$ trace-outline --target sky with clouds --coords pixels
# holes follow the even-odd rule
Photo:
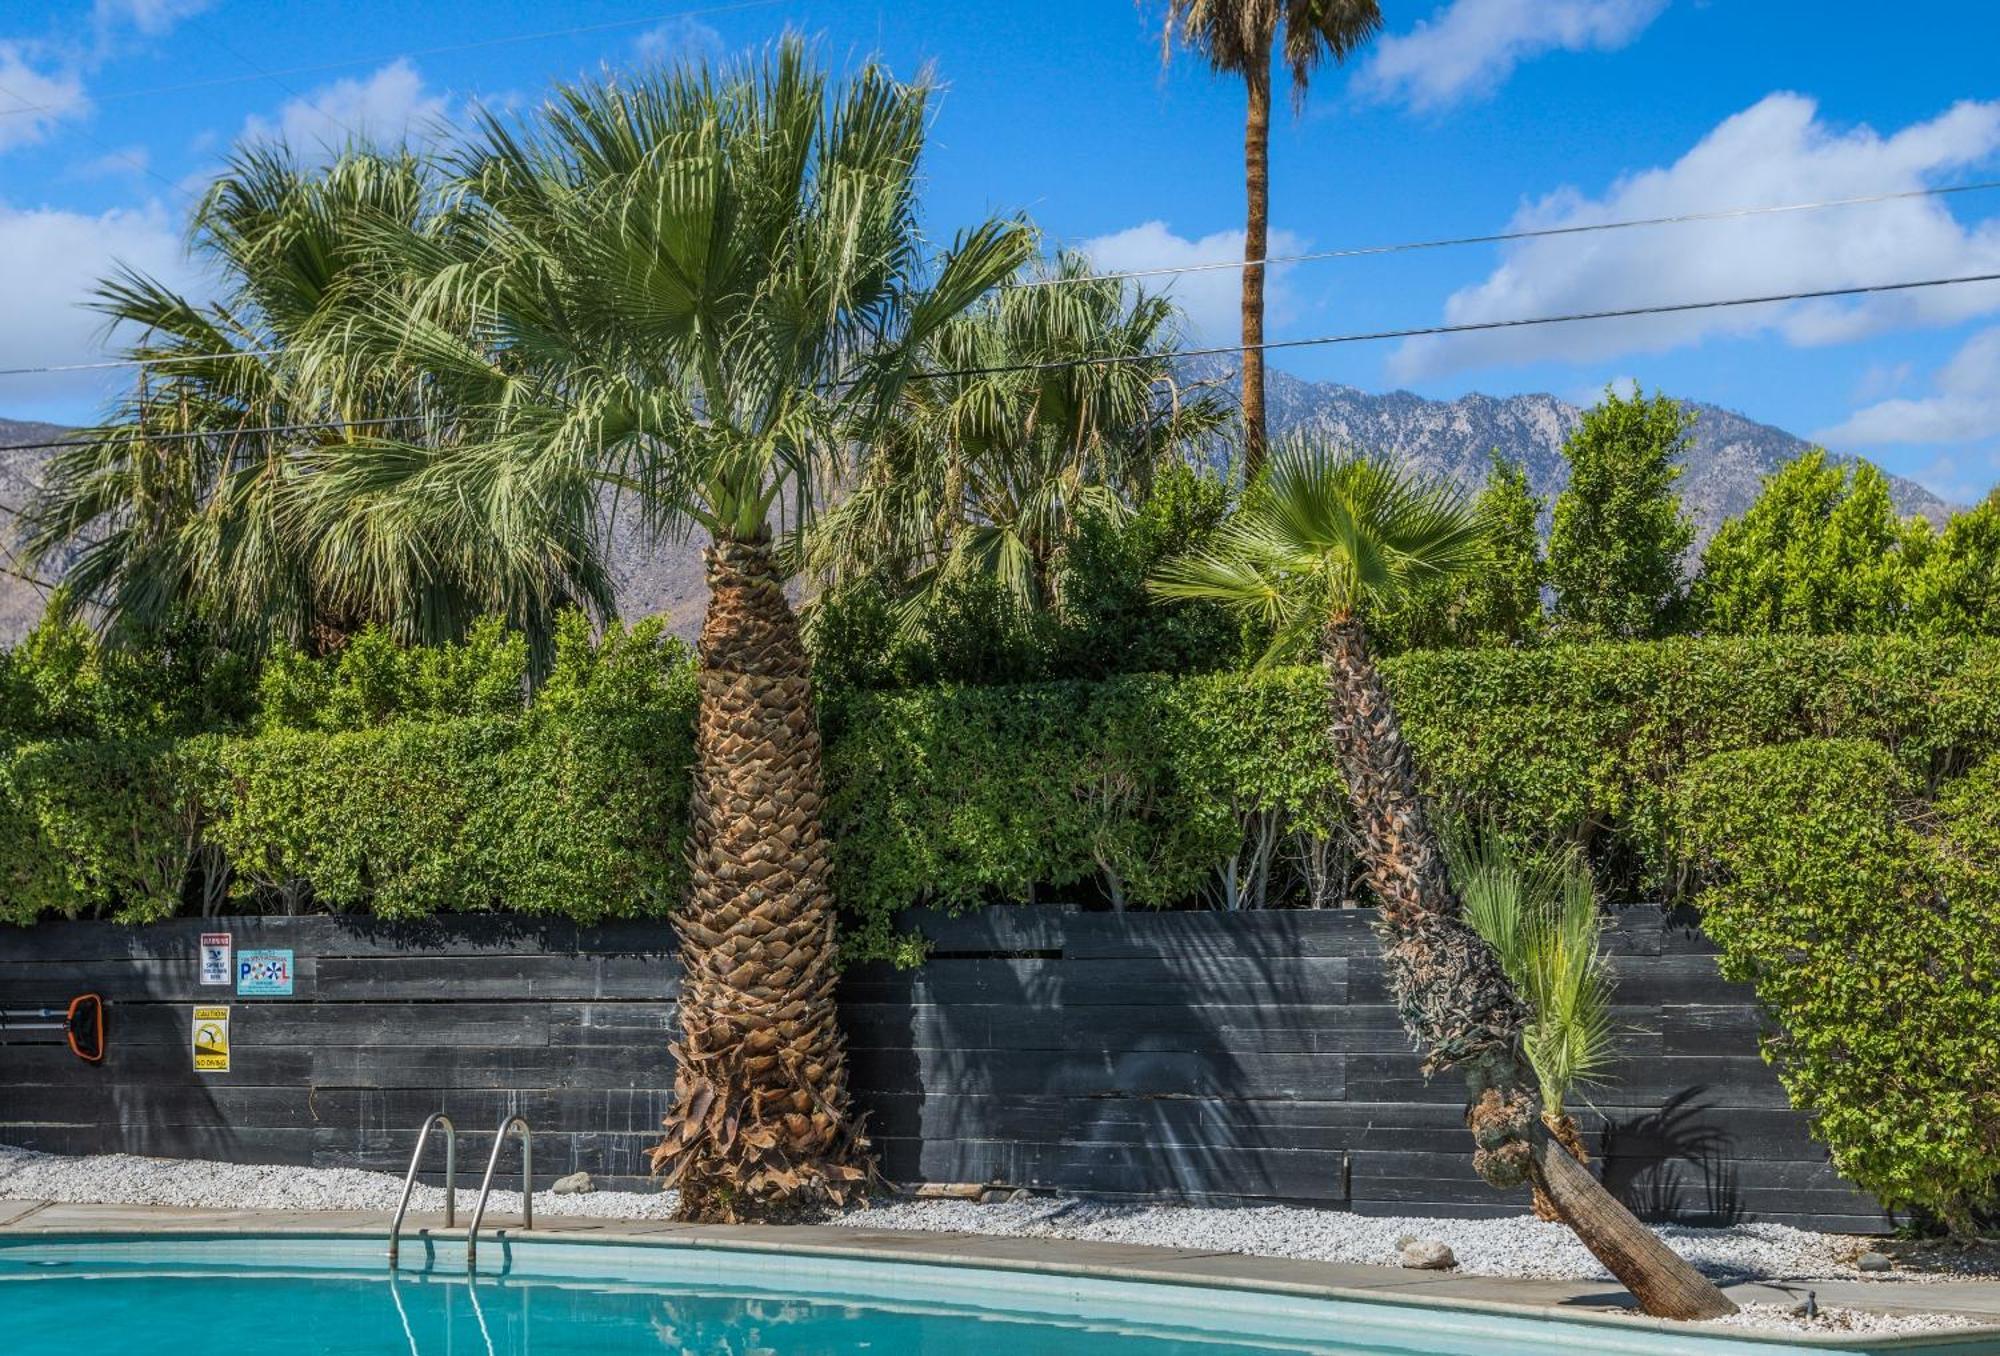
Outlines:
[[[206,278],[182,246],[187,208],[243,139],[284,139],[301,157],[322,158],[357,136],[447,144],[481,106],[511,116],[567,77],[646,62],[724,58],[794,28],[815,36],[836,66],[879,53],[900,72],[930,71],[942,91],[927,159],[927,229],[940,240],[992,213],[1027,212],[1056,244],[1087,250],[1102,268],[1146,268],[1229,259],[1242,249],[1241,89],[1185,55],[1161,68],[1157,7],[1120,0],[947,5],[930,0],[719,0],[706,4],[615,0],[558,8],[528,0],[346,0],[338,6],[282,6],[267,0],[53,0],[0,7],[0,368],[91,361],[105,346],[87,299],[96,280],[122,265],[199,295]],[[2000,12],[1974,0],[1929,0],[1924,23],[1890,24],[1858,0],[1422,0],[1387,5],[1388,31],[1344,68],[1320,71],[1302,111],[1274,122],[1273,251],[1287,253],[1874,195],[2000,179]],[[1618,381],[1717,403],[1875,459],[1964,503],[2000,482],[2000,283],[1282,352],[1273,364],[1302,376],[1433,396],[1549,390],[1574,400]],[[1269,335],[1282,339],[2000,272],[2000,190],[1838,208],[1315,262],[1273,270]],[[0,378],[0,417],[85,419],[122,378],[86,373]],[[1237,312],[1234,274],[1215,270],[1175,281],[1196,342],[1229,341]]]

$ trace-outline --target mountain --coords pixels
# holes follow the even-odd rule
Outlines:
[[[1581,418],[1583,409],[1546,393],[1498,398],[1474,393],[1449,402],[1428,400],[1405,391],[1377,395],[1333,383],[1308,382],[1280,372],[1267,374],[1267,406],[1274,431],[1311,430],[1350,448],[1386,454],[1426,475],[1448,477],[1474,490],[1485,480],[1490,448],[1524,464],[1533,490],[1551,501],[1567,480],[1567,466],[1560,449]],[[1756,498],[1762,478],[1812,445],[1803,439],[1715,405],[1692,403],[1697,416],[1679,492],[1697,528],[1697,550],[1724,519],[1742,513]],[[1956,509],[1917,482],[1890,475],[1891,496],[1902,515],[1920,515],[1940,526]]]
[[[1499,398],[1475,394],[1444,403],[1401,391],[1381,394],[1269,372],[1267,402],[1274,431],[1314,430],[1352,448],[1386,454],[1425,475],[1449,477],[1474,490],[1485,480],[1490,448],[1525,464],[1533,490],[1552,500],[1567,476],[1561,448],[1584,411],[1547,393]],[[1761,478],[1811,445],[1803,439],[1720,407],[1696,403],[1697,419],[1680,492],[1698,531],[1697,549],[1725,518],[1741,513],[1757,496]],[[698,630],[707,595],[696,543],[675,543],[649,549],[638,533],[636,515],[627,513],[613,530],[608,552],[621,616],[667,615],[675,632],[691,638]],[[0,574],[0,645],[16,641],[40,613],[41,591],[30,582]],[[13,510],[30,491],[47,451],[0,457],[0,509]],[[1891,494],[1900,512],[1942,524],[1955,507],[1911,480],[1891,475]],[[0,420],[0,447],[55,440],[66,431],[57,426]],[[1217,368],[1189,373],[1211,381],[1227,380],[1227,371]]]

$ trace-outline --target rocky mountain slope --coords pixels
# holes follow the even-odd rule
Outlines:
[[[1270,374],[1267,401],[1274,429],[1312,429],[1345,446],[1387,454],[1427,475],[1450,477],[1474,489],[1485,479],[1490,448],[1525,464],[1533,490],[1552,500],[1567,478],[1561,447],[1582,418],[1583,409],[1548,394],[1530,394],[1502,398],[1473,394],[1448,402],[1427,400],[1404,391],[1376,395],[1338,384],[1307,382],[1280,372]],[[1762,477],[1811,446],[1806,440],[1717,406],[1695,403],[1697,418],[1681,488],[1683,501],[1698,530],[1697,544],[1704,543],[1724,519],[1742,513],[1756,497]],[[1955,508],[1918,483],[1891,475],[1890,490],[1900,512],[1942,523]]]
[[[1268,398],[1274,429],[1313,429],[1347,446],[1384,453],[1427,475],[1447,476],[1474,489],[1485,478],[1490,448],[1525,463],[1533,489],[1552,500],[1568,472],[1560,448],[1581,417],[1581,408],[1544,393],[1499,398],[1474,394],[1449,402],[1427,400],[1407,392],[1373,394],[1339,384],[1311,382],[1273,371]],[[1697,403],[1698,417],[1681,489],[1702,543],[1726,517],[1741,513],[1755,499],[1761,478],[1809,445],[1790,433],[1718,407]],[[696,543],[673,543],[649,549],[628,513],[614,531],[609,551],[622,616],[668,615],[676,632],[691,637],[698,631],[706,592]],[[41,591],[22,579],[0,575],[0,645],[17,639],[40,613]],[[48,452],[0,453],[0,510],[19,507]],[[1955,508],[1915,482],[1891,475],[1891,491],[1900,510],[1941,523]],[[0,420],[0,447],[53,440],[64,432],[55,426]]]

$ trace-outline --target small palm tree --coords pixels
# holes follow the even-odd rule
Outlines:
[[[365,317],[326,337],[314,360],[335,384],[398,371],[465,435],[449,450],[384,440],[321,482],[317,531],[359,533],[382,515],[424,531],[467,513],[496,524],[551,511],[585,519],[606,494],[635,505],[658,536],[703,532],[710,598],[701,636],[690,898],[678,917],[683,965],[675,1101],[653,1164],[679,1192],[683,1219],[775,1218],[852,1195],[870,1176],[867,1142],[852,1112],[836,1008],[830,845],[821,828],[821,747],[807,662],[775,538],[779,526],[812,515],[815,485],[873,441],[936,332],[1026,262],[1033,243],[1019,222],[989,221],[934,258],[918,232],[915,207],[928,94],[871,65],[835,89],[794,39],[762,59],[718,74],[688,67],[566,87],[524,132],[491,119],[461,168],[461,205],[432,229],[378,232],[380,288]]]
[[[1174,561],[1153,582],[1163,596],[1221,601],[1269,626],[1275,636],[1266,660],[1316,649],[1325,677],[1331,751],[1343,774],[1367,880],[1380,908],[1391,991],[1429,1072],[1457,1069],[1468,1079],[1476,1168],[1495,1187],[1531,1182],[1542,1189],[1593,1254],[1628,1286],[1648,1313],[1690,1319],[1734,1312],[1732,1303],[1636,1220],[1566,1152],[1550,1153],[1522,1046],[1527,1014],[1495,953],[1467,923],[1388,691],[1371,656],[1364,620],[1368,610],[1393,606],[1421,581],[1469,573],[1483,561],[1484,525],[1456,490],[1412,481],[1378,461],[1343,457],[1296,440],[1273,455],[1268,483],[1218,535],[1213,549]]]
[[[1338,63],[1373,37],[1383,23],[1378,0],[1168,0],[1163,36],[1163,55],[1170,58],[1175,41],[1203,54],[1215,71],[1243,78],[1247,94],[1245,134],[1246,233],[1244,270],[1241,279],[1242,387],[1246,472],[1254,476],[1262,465],[1266,447],[1263,342],[1265,268],[1269,225],[1269,143],[1273,60],[1280,53],[1292,76],[1295,105],[1302,102],[1312,74],[1328,58]]]
[[[1537,1080],[1543,1122],[1558,1142],[1582,1163],[1590,1157],[1567,1101],[1578,1088],[1601,1084],[1609,1075],[1618,1033],[1612,1014],[1614,980],[1602,951],[1603,918],[1587,863],[1573,846],[1549,856],[1528,856],[1491,828],[1475,831],[1459,823],[1448,827],[1443,841],[1450,873],[1463,899],[1467,920],[1494,951],[1529,1013],[1523,1032],[1524,1052]],[[1559,1219],[1553,1204],[1537,1189],[1534,1210],[1543,1219]]]

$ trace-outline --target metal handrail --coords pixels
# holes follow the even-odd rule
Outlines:
[[[413,1153],[403,1189],[390,1231],[388,1255],[389,1266],[393,1270],[398,1262],[400,1230],[403,1224],[428,1136],[435,1126],[442,1125],[446,1136],[446,1197],[444,1223],[447,1229],[455,1224],[455,1175],[456,1171],[455,1128],[450,1118],[441,1112],[430,1115],[423,1124]]]
[[[523,1180],[522,1193],[524,1231],[532,1229],[532,1132],[526,1120],[520,1115],[509,1115],[496,1130],[494,1144],[484,1176],[473,1219],[467,1234],[467,1261],[468,1273],[476,1269],[476,1241],[491,1190],[493,1178],[501,1148],[509,1132],[518,1130],[522,1143]]]

